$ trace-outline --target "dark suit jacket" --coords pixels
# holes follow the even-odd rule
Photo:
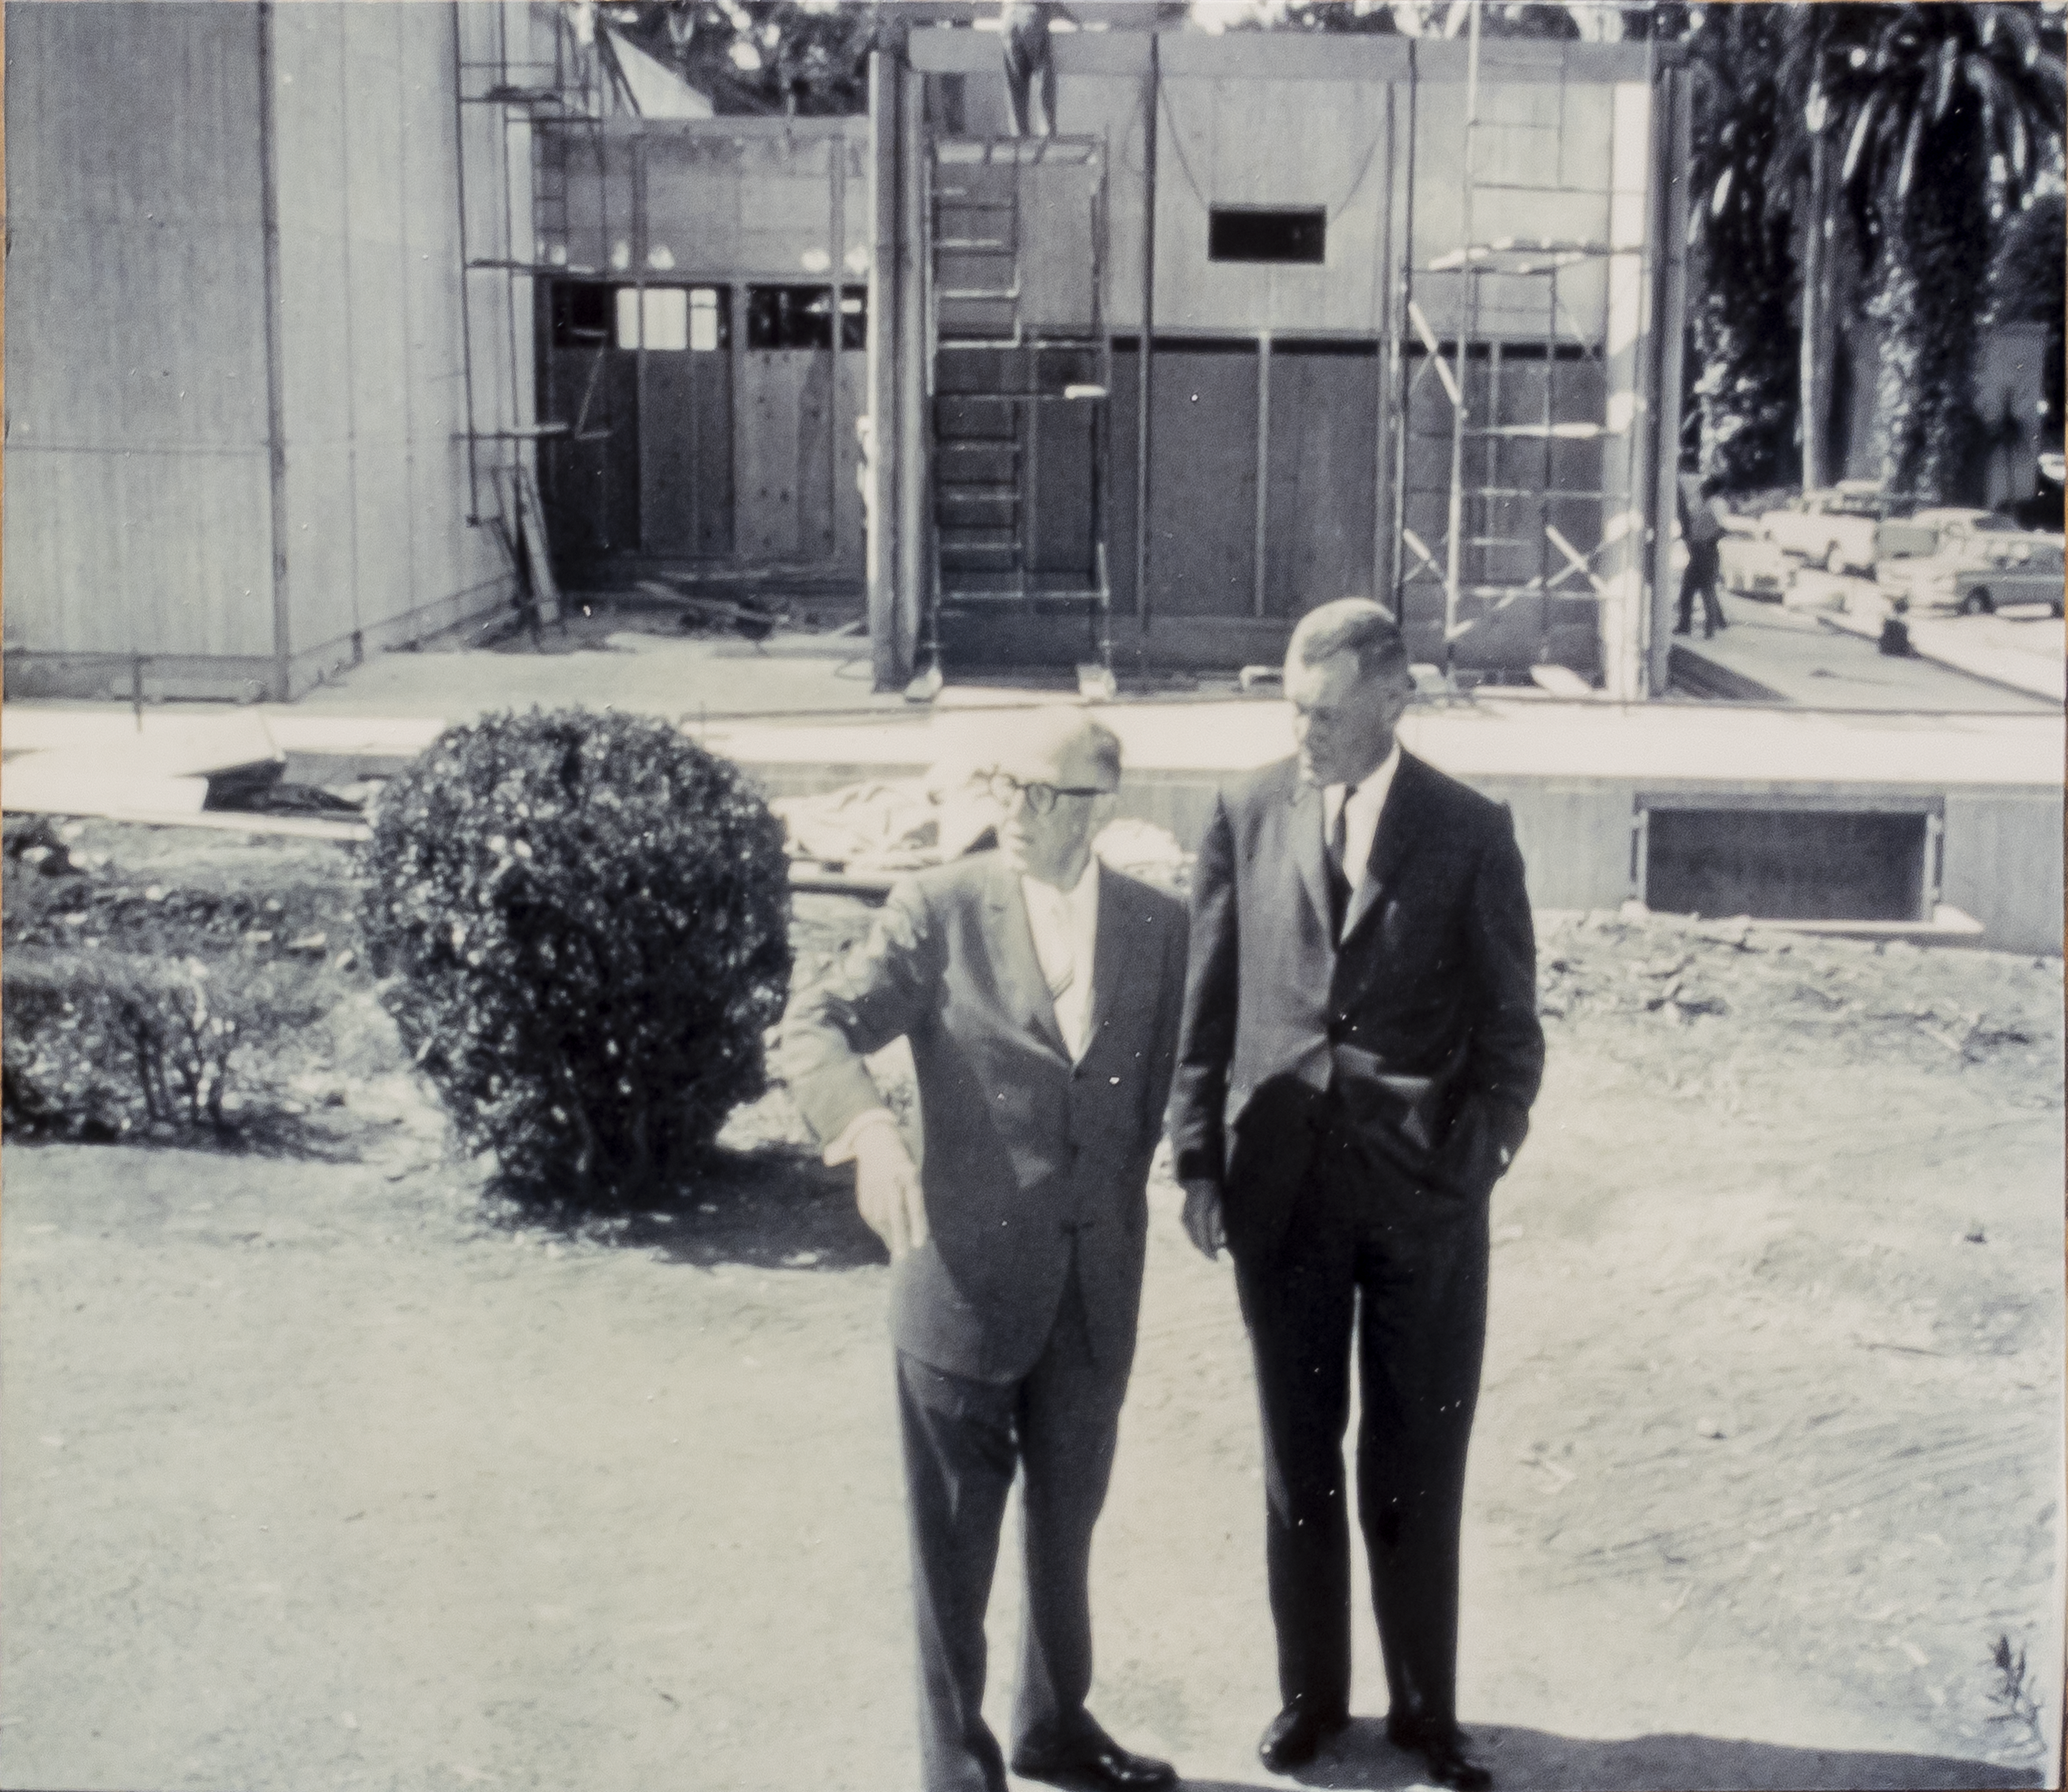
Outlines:
[[[1402,751],[1362,886],[1354,893],[1341,949],[1332,947],[1320,792],[1301,781],[1296,760],[1271,765],[1223,791],[1195,872],[1190,977],[1170,1126],[1180,1178],[1221,1177],[1228,1241],[1238,1253],[1273,1248],[1309,1159],[1316,1122],[1325,1109],[1347,1119],[1374,1163],[1434,1197],[1484,1196],[1524,1135],[1541,1078],[1545,1045],[1537,1017],[1533,935],[1522,865],[1507,811]]]
[[[1175,1057],[1186,962],[1186,912],[1175,898],[1102,865],[1092,983],[1091,1034],[1082,1060],[1072,1065],[1037,963],[1019,877],[987,853],[912,877],[894,890],[865,952],[816,988],[797,993],[784,1023],[784,1069],[806,1120],[827,1141],[881,1099],[860,1058],[902,1036],[909,1040],[916,1068],[923,1138],[922,1171],[930,1239],[894,1267],[891,1319],[898,1348],[948,1374],[999,1383],[1024,1377],[1047,1342],[1074,1252],[1095,1354],[1125,1369],[1133,1350],[1144,1257],[1146,1176],[1157,1146]]]

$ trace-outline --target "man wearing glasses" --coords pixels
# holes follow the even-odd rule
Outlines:
[[[1174,1068],[1187,963],[1187,917],[1177,900],[1097,862],[1090,843],[1114,812],[1121,749],[1112,731],[1074,709],[1036,712],[979,776],[999,804],[998,849],[918,874],[894,889],[865,952],[817,988],[796,993],[784,1026],[787,1079],[829,1163],[855,1163],[859,1210],[891,1251],[891,1317],[908,1498],[920,1668],[922,1753],[927,1792],[1006,1792],[1003,1755],[983,1719],[984,1620],[1005,1504],[1016,1470],[1023,1472],[1025,1611],[1011,1763],[1020,1776],[1126,1792],[1173,1785],[1174,1770],[1113,1742],[1085,1708],[1093,1672],[1087,1571],[1092,1532],[1105,1496],[1134,1342],[1147,1227],[1145,1187]],[[861,1060],[902,1036],[910,1042],[919,1088],[918,1166]]]

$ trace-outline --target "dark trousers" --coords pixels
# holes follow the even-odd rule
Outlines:
[[[1720,552],[1716,541],[1692,541],[1687,544],[1688,559],[1679,590],[1677,632],[1690,631],[1694,598],[1699,592],[1704,605],[1705,635],[1726,625],[1717,589],[1720,575]]]
[[[1264,1434],[1268,1585],[1278,1644],[1281,1699],[1333,1714],[1347,1710],[1350,1685],[1350,1571],[1343,1442],[1348,1419],[1351,1346],[1355,1340],[1362,1411],[1358,1445],[1358,1516],[1370,1560],[1374,1601],[1394,1713],[1443,1723],[1455,1720],[1459,1535],[1467,1452],[1484,1354],[1488,1257],[1487,1201],[1429,1190],[1370,1162],[1345,1130],[1324,1130],[1313,1167],[1297,1193],[1283,1240],[1268,1260],[1236,1262],[1238,1287],[1255,1358]]]
[[[926,1792],[1003,1792],[1006,1781],[999,1745],[981,1715],[987,1656],[984,1623],[1005,1506],[1016,1468],[1024,1472],[1024,1619],[1013,1729],[1015,1749],[1060,1753],[1101,1735],[1085,1708],[1093,1670],[1088,1578],[1092,1533],[1108,1486],[1129,1363],[1094,1360],[1081,1297],[1073,1274],[1046,1349],[1024,1380],[997,1385],[949,1375],[900,1352],[898,1369],[918,1642],[922,1753]]]

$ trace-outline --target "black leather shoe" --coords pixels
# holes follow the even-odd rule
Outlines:
[[[1388,1717],[1387,1739],[1398,1748],[1421,1755],[1426,1763],[1433,1784],[1461,1792],[1487,1792],[1494,1782],[1491,1770],[1465,1753],[1467,1737],[1455,1724],[1411,1718]]]
[[[1269,1723],[1259,1741],[1258,1754],[1264,1765],[1272,1772],[1284,1773],[1310,1761],[1325,1742],[1348,1725],[1348,1713],[1341,1710],[1320,1710],[1307,1704],[1294,1704],[1285,1706]]]
[[[1011,1765],[1014,1774],[1067,1787],[1098,1789],[1098,1792],[1153,1792],[1176,1785],[1178,1776],[1171,1764],[1132,1753],[1108,1737],[1075,1749],[1052,1753],[1016,1753]]]

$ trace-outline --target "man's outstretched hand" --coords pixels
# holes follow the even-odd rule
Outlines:
[[[1187,1236],[1203,1254],[1213,1260],[1226,1242],[1223,1220],[1222,1187],[1217,1180],[1197,1179],[1185,1181],[1183,1223]]]
[[[861,1216],[889,1248],[894,1261],[926,1243],[928,1230],[920,1176],[895,1126],[879,1123],[865,1127],[856,1141],[857,1200]]]

